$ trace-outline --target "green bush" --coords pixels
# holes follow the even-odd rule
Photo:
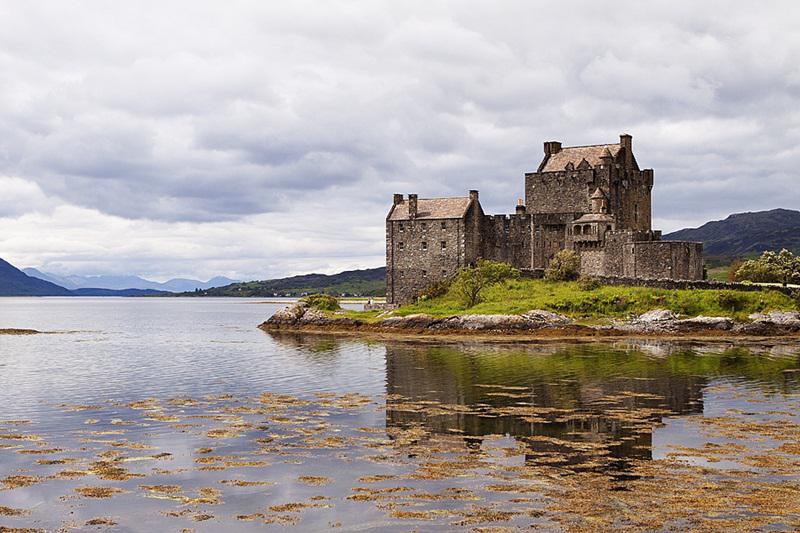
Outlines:
[[[518,279],[519,271],[505,263],[494,262],[489,260],[479,259],[474,266],[461,267],[452,283],[454,289],[460,296],[465,307],[472,307],[481,301],[481,292],[487,287],[501,282],[508,279]]]
[[[300,299],[301,302],[305,302],[312,308],[325,311],[335,311],[341,309],[337,299],[327,294],[311,294]]]
[[[452,283],[452,278],[447,278],[432,283],[417,293],[416,298],[422,301],[424,301],[441,296],[447,293]]]
[[[770,251],[764,252],[758,259],[745,261],[736,272],[736,280],[745,281],[767,283],[800,283],[800,257],[785,249],[777,253]]]
[[[747,300],[739,293],[732,291],[720,291],[716,297],[717,303],[719,307],[733,313],[742,310],[747,303]]]
[[[573,250],[564,249],[554,255],[545,271],[545,279],[549,281],[572,281],[578,279],[580,272],[581,263],[579,254]]]
[[[577,285],[579,289],[583,291],[593,291],[599,288],[601,285],[600,281],[596,278],[589,276],[583,276],[578,279]]]

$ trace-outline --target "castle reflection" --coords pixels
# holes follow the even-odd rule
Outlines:
[[[639,350],[592,346],[505,348],[458,346],[429,346],[404,343],[387,345],[387,427],[423,426],[432,436],[447,435],[462,439],[464,446],[477,450],[486,436],[508,435],[524,446],[525,461],[577,469],[611,469],[623,472],[633,459],[650,459],[652,455],[652,431],[666,416],[702,413],[702,391],[707,379],[690,373],[674,372],[661,360],[648,357]],[[468,412],[446,412],[451,405],[470,406]],[[408,409],[409,402],[422,409]]]

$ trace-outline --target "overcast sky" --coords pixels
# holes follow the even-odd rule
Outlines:
[[[143,2],[1,0],[0,5],[0,256],[20,267],[35,266],[61,274],[133,273],[156,279],[180,276],[260,279],[313,271],[329,272],[384,264],[384,220],[393,192],[452,197],[477,187],[487,212],[510,212],[523,191],[523,174],[539,166],[544,140],[560,140],[566,145],[617,142],[619,133],[630,132],[639,165],[655,169],[654,226],[670,231],[743,211],[800,207],[800,2],[629,2],[437,1]]]

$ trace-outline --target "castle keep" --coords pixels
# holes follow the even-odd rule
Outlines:
[[[646,279],[700,280],[703,276],[702,243],[661,241],[661,231],[653,231],[651,225],[652,169],[640,169],[632,151],[632,137],[624,133],[617,144],[565,147],[554,141],[544,143],[544,158],[536,171],[525,174],[525,201],[519,200],[513,215],[485,215],[480,203],[478,191],[470,191],[469,196],[452,198],[420,198],[415,194],[395,194],[392,207],[386,219],[387,303],[405,303],[413,300],[417,293],[432,283],[450,276],[460,268],[481,258],[508,263],[521,270],[542,271],[557,251],[571,248],[580,254],[582,275]]]

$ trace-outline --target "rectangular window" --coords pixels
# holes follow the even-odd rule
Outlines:
[[[441,229],[446,229],[447,226],[446,221],[442,221],[441,224]]]
[[[423,277],[427,277],[427,270],[422,270],[422,275]]]
[[[441,241],[441,249],[444,250],[446,249],[447,245],[446,241]]]
[[[399,242],[398,244],[398,248],[399,250],[403,250],[404,248],[404,244],[403,242]]]
[[[447,270],[444,270],[444,268],[441,272],[443,278],[446,278],[447,276]]]
[[[427,249],[427,243],[426,241],[422,241],[421,245],[421,249],[424,251],[428,250]]]
[[[423,231],[427,229],[427,224],[426,222],[422,222],[421,225],[421,227]]]
[[[398,225],[398,228],[400,232],[403,232],[404,230],[404,225],[401,221]]]

